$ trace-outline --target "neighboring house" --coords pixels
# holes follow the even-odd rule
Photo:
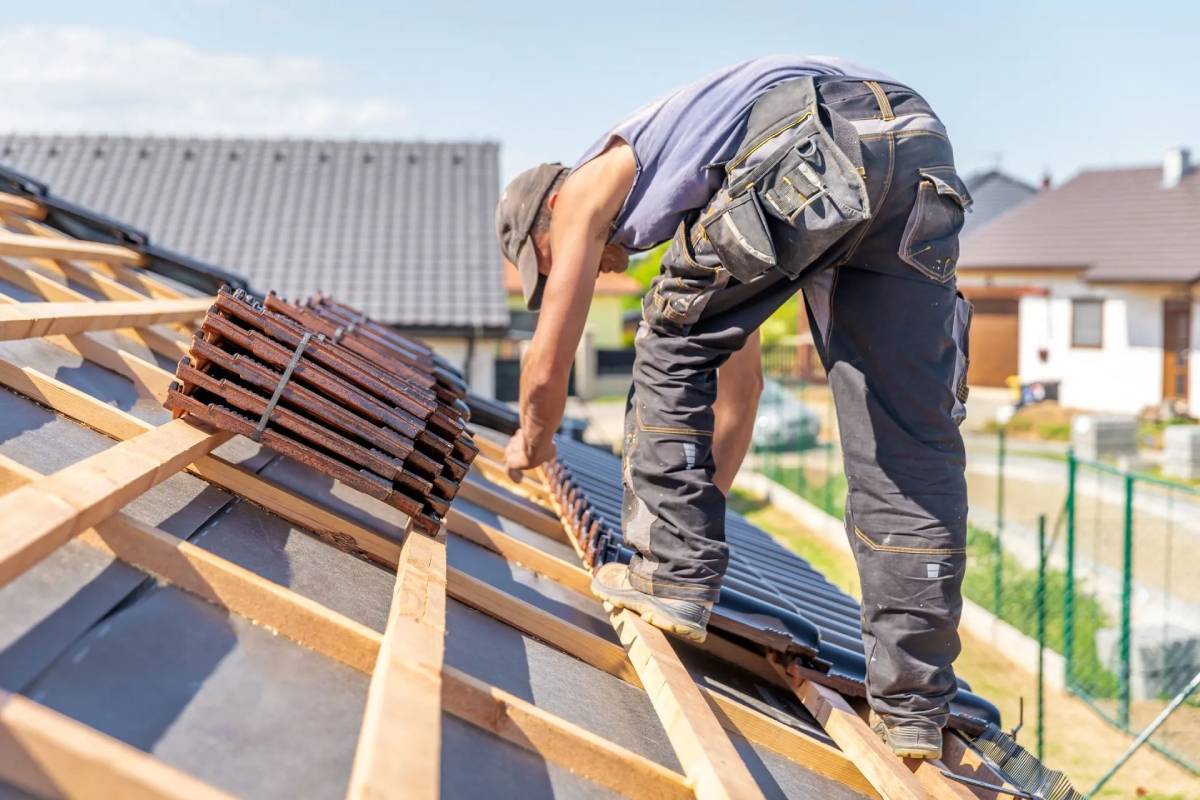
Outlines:
[[[164,138],[158,137],[0,135],[0,162],[46,182],[60,195],[152,233],[155,242],[248,277],[253,289],[299,299],[319,290],[407,333],[420,336],[457,364],[464,365],[477,391],[492,392],[495,352],[509,324],[493,222],[499,187],[497,143]]]
[[[625,393],[630,381],[633,350],[627,346],[625,319],[628,298],[641,296],[643,291],[638,281],[626,273],[601,273],[598,277],[585,329],[584,342],[577,357],[572,391],[584,397]],[[512,339],[502,347],[497,392],[497,397],[514,400],[519,369],[519,342],[531,336],[536,323],[536,313],[526,311],[519,276],[514,266],[505,267],[504,283],[512,320]]]
[[[964,179],[973,200],[971,213],[967,214],[962,235],[967,235],[980,229],[993,220],[1036,194],[1036,188],[997,169],[992,169],[974,173]]]
[[[1006,374],[1019,374],[1021,380],[1061,381],[1060,402],[1069,407],[1131,413],[1166,402],[1178,403],[1200,415],[1200,366],[1197,303],[1200,292],[1200,176],[1185,150],[1174,150],[1159,167],[1087,170],[1058,188],[1040,193],[963,240],[958,283],[978,309],[971,339],[972,370],[979,384],[994,384]]]

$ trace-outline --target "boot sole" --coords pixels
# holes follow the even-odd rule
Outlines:
[[[669,619],[658,616],[654,607],[648,604],[634,603],[626,604],[612,599],[604,598],[602,602],[605,609],[609,614],[618,608],[627,609],[639,615],[643,621],[678,637],[697,644],[701,644],[706,640],[707,631],[676,623]]]

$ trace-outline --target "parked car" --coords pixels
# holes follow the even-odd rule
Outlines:
[[[805,405],[790,391],[774,380],[766,379],[761,397],[753,434],[753,447],[763,450],[801,450],[813,447],[818,443],[821,426],[818,415]]]

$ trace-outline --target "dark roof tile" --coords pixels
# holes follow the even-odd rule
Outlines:
[[[151,232],[154,242],[247,276],[255,288],[300,298],[319,290],[329,292],[381,321],[421,329],[502,328],[509,324],[500,261],[493,239],[493,213],[499,190],[498,144],[486,142],[335,141],[12,135],[0,137],[0,162],[44,180],[56,194]]]

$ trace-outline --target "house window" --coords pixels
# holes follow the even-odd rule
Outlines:
[[[1072,300],[1072,312],[1071,343],[1074,348],[1101,348],[1103,344],[1103,299],[1093,299],[1077,298]]]

